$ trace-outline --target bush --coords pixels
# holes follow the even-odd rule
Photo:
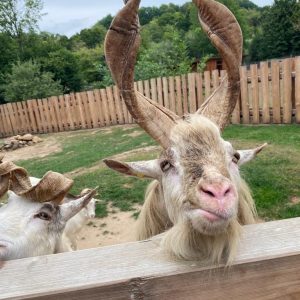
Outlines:
[[[63,89],[59,81],[54,81],[52,73],[48,72],[41,72],[39,64],[33,61],[28,61],[23,63],[19,62],[13,65],[12,68],[11,73],[6,75],[6,83],[3,87],[5,99],[8,102],[13,102],[22,100],[35,99],[45,98],[46,97],[59,95],[63,93]]]

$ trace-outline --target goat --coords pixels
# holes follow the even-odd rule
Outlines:
[[[32,185],[26,170],[17,166],[11,162],[2,162],[2,156],[0,159],[0,198],[8,191],[8,200],[6,204],[0,208],[0,261],[7,260],[58,253],[58,252],[71,251],[70,246],[65,243],[62,239],[66,223],[89,203],[95,194],[95,190],[90,191],[81,197],[66,203],[62,202],[68,191],[71,188],[73,181],[58,173],[52,172],[48,172],[36,185]]]
[[[129,0],[113,20],[105,40],[105,50],[107,63],[129,111],[137,123],[154,139],[162,146],[163,150],[159,158],[154,160],[126,163],[108,159],[104,160],[107,166],[126,175],[156,179],[148,188],[145,201],[138,222],[138,239],[147,239],[154,235],[163,233],[161,243],[162,249],[174,257],[188,260],[197,259],[214,263],[224,261],[228,264],[232,263],[237,247],[242,225],[254,223],[256,216],[255,204],[248,186],[239,174],[239,166],[251,160],[263,149],[266,144],[252,150],[238,151],[228,142],[222,139],[221,133],[229,121],[240,94],[240,76],[239,69],[242,59],[243,39],[240,27],[235,17],[224,5],[212,0],[192,0],[198,9],[199,19],[203,29],[220,53],[225,63],[228,72],[214,92],[195,113],[181,117],[134,90],[134,67],[140,42],[138,11],[140,0]]]
[[[83,228],[87,221],[95,217],[96,199],[92,198],[86,206],[84,207],[74,216],[67,222],[62,236],[63,244],[62,248],[66,249],[66,251],[70,251],[77,250],[77,239],[78,235]],[[63,198],[63,203],[67,203],[75,200],[80,198],[69,193]],[[37,185],[40,181],[40,179],[35,177],[30,177],[30,181],[32,185]],[[80,196],[84,195],[90,191],[89,189],[85,189],[81,192]]]

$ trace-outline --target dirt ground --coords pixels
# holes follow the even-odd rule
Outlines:
[[[134,233],[136,220],[132,216],[134,212],[118,212],[109,214],[108,217],[102,218],[101,219],[95,218],[90,221],[83,229],[78,236],[78,240],[77,244],[79,249],[85,249],[111,245],[134,241],[135,239],[135,235]]]

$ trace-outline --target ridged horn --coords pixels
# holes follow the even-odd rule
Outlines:
[[[140,43],[140,28],[138,14],[140,0],[129,0],[121,11],[115,17],[110,27],[105,40],[105,50],[106,60],[112,74],[114,80],[120,90],[123,99],[131,115],[140,126],[165,149],[169,147],[170,141],[170,131],[175,124],[179,117],[169,110],[147,98],[140,93],[134,90],[134,68],[136,61],[137,53]]]
[[[222,131],[229,122],[230,117],[235,107],[240,94],[240,77],[239,68],[242,62],[243,44],[243,38],[241,29],[235,17],[229,9],[222,4],[212,0],[193,0],[194,4],[197,6],[199,19],[202,27],[215,47],[216,47],[225,63],[227,74],[222,80],[220,85],[200,108],[197,113],[205,116],[214,121]]]
[[[53,202],[59,204],[63,199],[72,186],[73,181],[67,178],[61,174],[54,172],[48,172],[40,181],[37,185],[33,186],[31,184],[27,171],[23,168],[17,166],[12,162],[0,162],[0,197],[4,195],[9,189],[16,194],[29,200],[42,203],[47,202]]]

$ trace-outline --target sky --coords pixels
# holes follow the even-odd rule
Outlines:
[[[85,28],[89,28],[102,18],[109,14],[114,15],[123,5],[123,0],[43,0],[44,4],[44,8],[43,12],[48,14],[45,15],[40,23],[40,30],[70,36]],[[181,5],[189,1],[186,0],[143,0],[142,2],[142,6],[159,6],[162,4],[174,3],[175,4]],[[253,0],[251,1],[260,6],[271,5],[274,0]]]

